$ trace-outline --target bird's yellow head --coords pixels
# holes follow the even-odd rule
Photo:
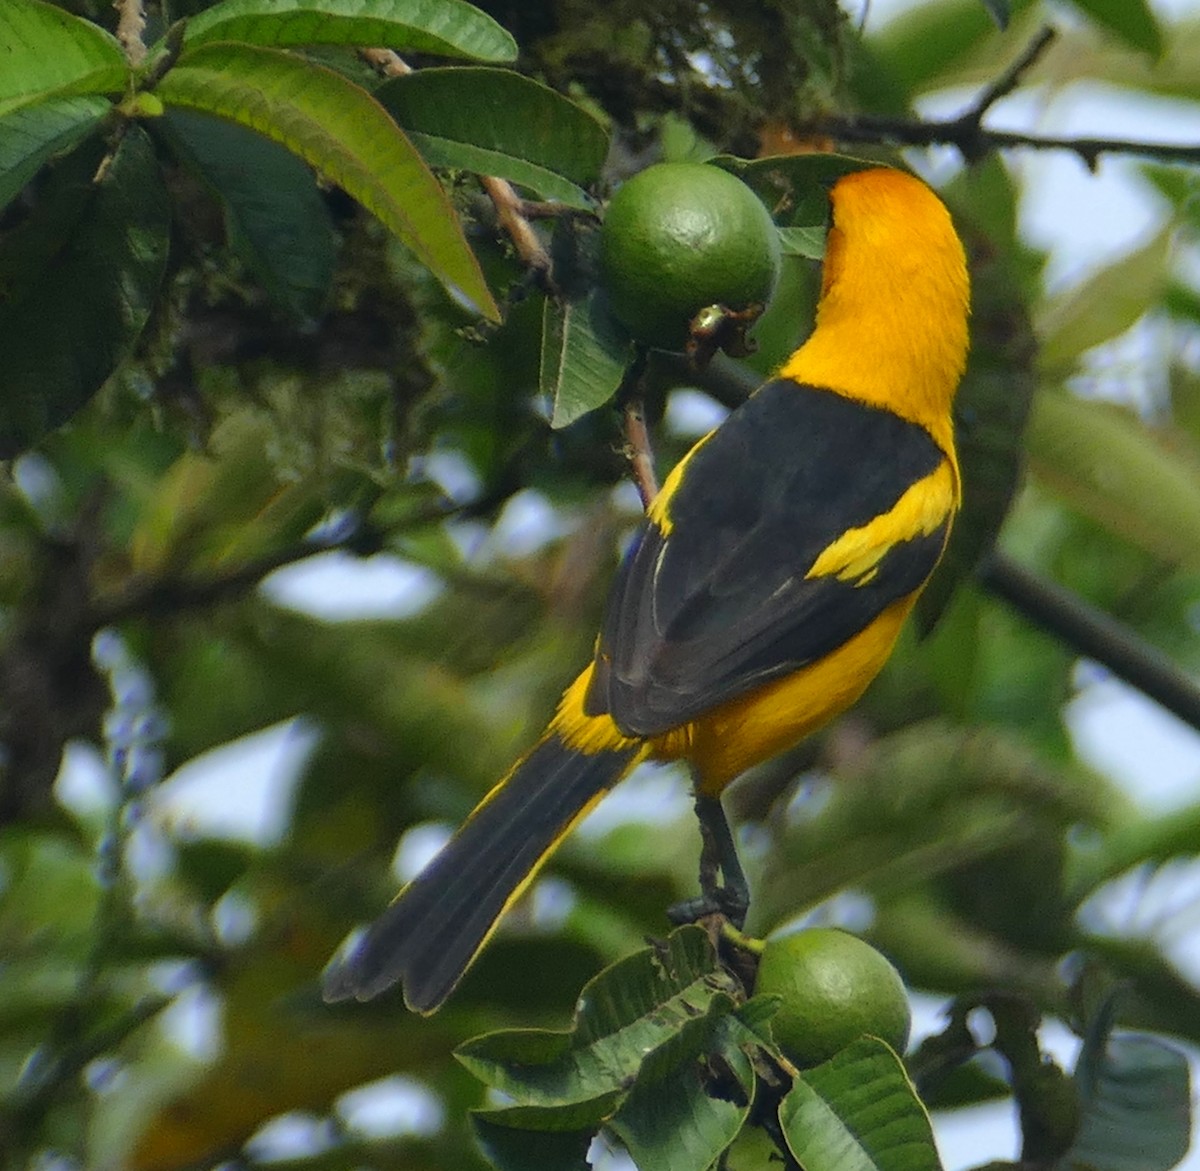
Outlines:
[[[965,364],[968,344],[969,281],[964,251],[945,205],[922,181],[901,172],[880,166],[841,177],[831,188],[832,224],[828,236],[816,328],[810,340],[782,368],[781,375],[832,388],[893,410],[929,428],[944,446],[951,444],[949,412]]]

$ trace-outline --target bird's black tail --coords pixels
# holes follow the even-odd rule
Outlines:
[[[406,1004],[415,1011],[429,1013],[440,1007],[491,935],[499,919],[524,890],[559,843],[608,790],[636,763],[638,748],[587,753],[571,749],[553,733],[538,743],[490,792],[432,862],[406,886],[348,954],[337,960],[325,975],[325,1000],[370,999],[401,980]]]

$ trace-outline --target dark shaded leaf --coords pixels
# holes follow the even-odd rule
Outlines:
[[[566,296],[561,303],[550,296],[545,301],[539,382],[540,390],[553,400],[552,427],[561,428],[610,401],[620,385],[632,353],[632,341],[608,311],[604,294],[594,288],[577,300]]]
[[[980,0],[995,22],[998,28],[1003,30],[1007,27],[1010,17],[1010,10],[1008,0]]]
[[[131,125],[103,169],[103,143],[86,143],[57,168],[38,214],[7,237],[0,251],[0,353],[4,354],[3,391],[0,401],[0,452],[11,456],[69,418],[102,386],[136,342],[155,302],[167,259],[170,211],[167,195],[150,140],[140,128]]]
[[[231,243],[240,249],[275,302],[299,320],[310,320],[319,316],[328,295],[336,256],[335,243],[329,214],[308,167],[289,150],[240,125],[183,109],[168,110],[163,121],[177,150],[203,180],[221,197],[226,209]]]
[[[1189,1150],[1191,1135],[1191,1097],[1188,1060],[1183,1053],[1157,1038],[1133,1034],[1104,1037],[1100,1054],[1087,1050],[1080,1057],[1079,1087],[1084,1113],[1076,1140],[1063,1160],[1067,1166],[1085,1166],[1098,1171],[1168,1171],[1182,1160]]]
[[[601,125],[579,106],[537,82],[507,70],[474,67],[419,70],[386,82],[374,94],[405,130],[430,164],[501,177],[573,206],[589,207],[590,201],[579,187],[597,179],[608,151],[608,137]]]
[[[112,107],[112,103],[103,97],[83,96],[48,100],[14,110],[0,119],[0,211],[14,198],[45,164],[55,157],[67,153],[96,128]]]
[[[101,28],[42,0],[5,0],[0,7],[0,44],[4,51],[3,66],[0,70],[0,115],[51,96],[59,97],[120,91],[128,76],[128,68],[117,40]]]
[[[189,19],[185,39],[187,47],[213,41],[240,42],[268,46],[330,45],[377,46],[399,50],[491,61],[512,61],[518,49],[510,34],[487,14],[462,0],[315,0],[226,0]]]
[[[376,216],[415,253],[461,304],[492,319],[498,319],[499,312],[445,192],[400,129],[367,93],[335,73],[283,52],[246,45],[213,44],[186,53],[156,91],[166,103],[198,110],[237,122],[281,144],[342,187]]]
[[[753,161],[722,155],[708,161],[736,175],[755,191],[781,226],[803,228],[811,232],[818,230],[813,225],[825,225],[829,219],[828,185],[843,175],[879,166],[875,161],[832,153],[809,153],[762,157]]]
[[[477,1114],[471,1120],[476,1137],[488,1160],[500,1171],[591,1171],[586,1156],[594,1135],[593,1129],[571,1132],[556,1132],[511,1128]]]

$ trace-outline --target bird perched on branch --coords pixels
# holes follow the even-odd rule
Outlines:
[[[504,914],[573,826],[636,765],[647,760],[683,760],[691,770],[703,836],[700,897],[679,910],[684,918],[720,911],[740,926],[750,899],[719,796],[745,770],[790,747],[854,703],[884,664],[906,617],[942,554],[961,496],[950,408],[966,361],[969,285],[963,249],[944,204],[918,179],[882,166],[845,175],[830,188],[831,217],[814,332],[769,381],[683,457],[653,501],[616,576],[592,661],[567,689],[544,735],[483,800],[442,850],[326,974],[325,997],[369,999],[399,981],[410,1009],[431,1013],[449,996]]]

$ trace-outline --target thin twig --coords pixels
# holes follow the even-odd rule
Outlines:
[[[1087,603],[1069,591],[1034,574],[1001,553],[993,552],[977,570],[977,577],[985,590],[1003,599],[1038,626],[1087,657],[1098,662],[1193,727],[1200,728],[1200,689],[1194,680],[1163,655],[1115,619]]]
[[[500,225],[510,238],[522,262],[537,278],[548,291],[553,291],[550,287],[551,259],[529,221],[531,208],[536,210],[537,218],[545,218],[552,213],[545,209],[556,205],[527,204],[508,181],[497,177],[481,176],[482,186],[495,208]],[[404,76],[414,71],[395,51],[381,48],[367,48],[360,50],[361,57],[387,77]]]
[[[118,13],[117,38],[122,47],[127,61],[132,68],[139,68],[145,61],[147,53],[144,37],[146,22],[143,0],[114,0],[114,7]]]
[[[1108,153],[1124,154],[1170,162],[1200,163],[1200,142],[1192,144],[1169,144],[1117,138],[1044,136],[966,126],[957,120],[941,121],[925,121],[859,115],[850,117],[824,116],[816,128],[843,142],[887,143],[902,146],[950,145],[956,147],[967,160],[974,160],[993,150],[1024,148],[1043,150],[1062,150],[1074,153],[1093,171],[1100,155]]]
[[[643,400],[634,397],[626,403],[624,409],[624,420],[627,456],[629,461],[631,476],[637,488],[644,509],[648,510],[657,496],[659,489],[656,476],[650,439],[645,417]]]
[[[382,48],[364,48],[358,51],[361,58],[386,77],[404,76],[414,71],[394,50]]]
[[[1043,26],[1025,49],[1001,75],[985,88],[967,112],[959,120],[973,121],[977,126],[990,108],[1014,90],[1024,75],[1036,62],[1056,37],[1056,32],[1051,26]]]
[[[550,280],[551,262],[550,257],[524,212],[524,202],[509,181],[493,176],[481,176],[481,184],[495,207],[500,224],[510,238],[523,263],[546,286]]]
[[[824,115],[809,132],[825,133],[844,142],[888,143],[903,146],[951,145],[957,148],[967,162],[974,162],[993,150],[1020,148],[1069,151],[1075,154],[1093,171],[1101,153],[1121,153],[1175,162],[1200,162],[1200,144],[1169,144],[1117,138],[1047,136],[986,129],[982,124],[984,116],[1001,99],[1010,94],[1055,38],[1056,32],[1048,26],[1041,29],[1012,64],[984,90],[964,113],[953,119],[922,120],[871,115]]]

